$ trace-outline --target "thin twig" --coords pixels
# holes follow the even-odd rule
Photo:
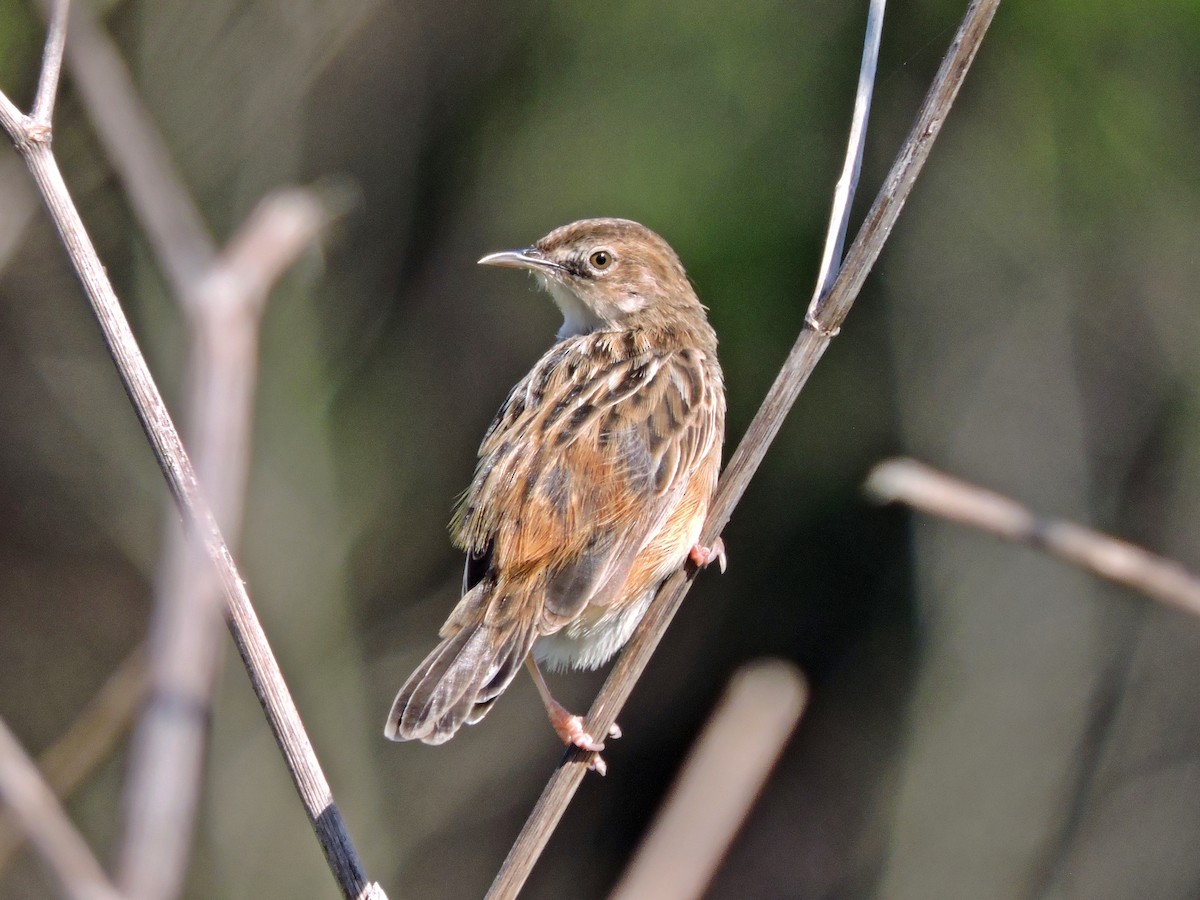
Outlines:
[[[85,841],[73,825],[32,761],[4,722],[0,719],[0,800],[6,802],[47,865],[60,882],[65,893],[76,900],[118,900],[119,896]]]
[[[147,664],[145,647],[139,644],[122,662],[71,725],[53,744],[40,754],[37,763],[49,788],[61,800],[70,797],[74,792],[112,752],[131,727],[145,697]],[[0,810],[0,873],[4,870],[12,858],[25,842],[26,835],[7,811]]]
[[[216,266],[217,246],[200,213],[180,179],[165,144],[142,101],[117,48],[86,4],[76,8],[66,54],[83,104],[118,175],[167,280],[190,317],[225,276],[274,280],[270,261],[253,262],[257,249],[243,240],[241,251],[230,245],[225,266]],[[226,595],[230,606],[229,625],[309,818],[334,873],[347,897],[358,893],[366,882],[338,809],[273,654],[236,572],[232,572],[235,595]],[[326,196],[328,214],[340,212],[342,198]]]
[[[346,898],[384,898],[383,889],[366,878],[328,785],[229,550],[198,484],[196,474],[71,197],[49,146],[49,132],[24,115],[0,91],[0,122],[28,165],[100,326],[104,339],[187,528],[201,537],[210,561],[216,568],[225,598],[231,632],[334,877]]]
[[[48,29],[39,81],[31,115],[36,124],[44,128],[50,128],[56,99],[66,37],[69,8],[69,0],[55,0]]]
[[[181,892],[190,855],[194,817],[200,791],[213,688],[220,657],[221,595],[202,542],[173,526],[150,634],[152,691],[149,704],[135,734],[126,787],[127,822],[117,881],[132,900],[176,897]],[[188,408],[199,475],[229,544],[238,546],[249,462],[259,325],[271,285],[317,236],[328,216],[313,192],[291,189],[274,193],[259,204],[189,300],[193,339]]]
[[[919,173],[996,10],[1000,0],[973,0],[918,114],[917,119],[850,250],[831,292],[817,303],[760,408],[724,472],[700,540],[709,546],[723,529],[805,382],[844,320],[880,252]],[[607,734],[688,590],[695,573],[679,571],[664,584],[610,674],[588,714],[585,727],[589,733]],[[492,900],[517,896],[586,772],[591,754],[572,748],[554,772],[503,863],[486,897]]]
[[[793,664],[776,659],[751,663],[736,672],[714,712],[698,738],[641,845],[609,900],[690,900],[701,897],[753,805],[802,714],[807,700],[807,687],[803,677]]]
[[[812,303],[830,292],[840,266],[845,239],[848,231],[850,213],[860,174],[877,64],[886,0],[871,0],[868,11],[863,52],[847,151],[842,172],[835,187],[830,224],[818,273]]]
[[[1005,540],[1029,545],[1184,612],[1200,616],[1200,578],[1177,562],[1154,554],[1145,549],[1066,520],[1043,517],[1010,498],[950,476],[910,459],[895,459],[877,465],[868,476],[865,487],[869,495],[881,503],[900,502],[927,513],[987,532]]]

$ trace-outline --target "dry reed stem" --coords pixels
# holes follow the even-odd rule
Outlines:
[[[760,660],[739,668],[693,746],[661,808],[609,900],[694,900],[702,896],[749,812],[802,715],[807,699],[807,686],[801,673],[790,663],[780,660]]]
[[[74,900],[119,900],[121,895],[115,889],[84,839],[70,820],[33,762],[4,722],[0,718],[0,800],[7,804],[13,817],[20,825],[66,894]]]
[[[181,894],[191,853],[193,825],[202,785],[212,698],[222,647],[220,589],[202,543],[186,528],[181,530],[172,516],[150,634],[151,694],[133,739],[129,773],[125,787],[126,825],[120,856],[118,884],[131,900],[173,898]],[[328,217],[320,199],[310,191],[291,189],[274,192],[261,202],[193,290],[187,306],[192,334],[188,408],[199,476],[228,542],[235,547],[239,539],[250,456],[259,326],[271,285],[317,237]]]
[[[930,151],[999,4],[999,0],[972,0],[908,135],[828,294],[821,296],[810,306],[805,325],[759,410],[725,469],[700,540],[706,546],[720,535],[804,384],[843,322],[879,254]],[[588,768],[590,753],[572,748],[553,773],[500,868],[487,895],[488,900],[509,900],[519,893]],[[619,657],[587,716],[585,728],[590,734],[607,734],[689,589],[695,573],[679,571],[663,585],[632,638]]]
[[[97,319],[106,344],[188,530],[202,541],[206,555],[216,571],[227,605],[228,624],[335,879],[346,898],[384,898],[383,889],[366,878],[329,787],[225,541],[198,483],[197,475],[133,335],[110,282],[67,189],[52,151],[50,119],[62,50],[62,30],[53,26],[48,31],[45,59],[39,83],[39,97],[48,99],[42,120],[24,114],[0,91],[0,122],[28,166]],[[66,2],[58,0],[52,19],[61,26],[66,14]]]
[[[869,475],[865,487],[869,495],[881,503],[900,502],[926,513],[981,530],[1010,542],[1025,544],[1139,592],[1156,601],[1200,617],[1200,578],[1173,560],[1162,557],[1130,543],[1065,520],[1043,517],[1008,497],[952,477],[913,460],[897,459],[878,464]]]
[[[110,755],[115,747],[127,734],[135,720],[146,694],[147,664],[145,647],[139,644],[121,663],[65,732],[38,757],[37,764],[49,788],[61,800],[70,797]],[[0,873],[4,870],[25,842],[27,835],[8,809],[0,809]]]

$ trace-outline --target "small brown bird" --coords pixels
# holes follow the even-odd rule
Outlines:
[[[565,743],[598,752],[604,745],[584,731],[582,720],[554,701],[537,667],[595,669],[625,645],[661,583],[689,559],[701,567],[716,558],[725,568],[724,546],[702,547],[697,543],[719,473],[725,418],[724,382],[716,355],[717,338],[674,250],[656,233],[630,220],[606,218],[579,221],[552,231],[529,248],[485,255],[480,264],[528,269],[550,293],[565,317],[556,342],[509,394],[484,437],[474,478],[461,500],[451,525],[455,544],[467,553],[461,600],[439,632],[442,640],[400,689],[384,728],[387,738],[438,744],[450,739],[464,723],[479,722],[526,662],[556,731]],[[592,767],[604,772],[598,755]]]

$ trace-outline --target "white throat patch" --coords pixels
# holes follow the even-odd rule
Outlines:
[[[559,340],[569,337],[590,333],[602,324],[602,320],[580,300],[578,296],[569,288],[555,280],[539,275],[539,281],[551,295],[564,317],[564,321],[556,336]]]

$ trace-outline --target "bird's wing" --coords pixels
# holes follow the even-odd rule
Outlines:
[[[464,600],[446,625],[450,632],[481,613],[491,622],[512,618],[533,623],[542,635],[556,631],[590,605],[607,605],[618,595],[639,552],[659,531],[680,502],[696,470],[704,464],[714,475],[723,427],[723,388],[701,350],[651,352],[625,357],[612,352],[603,335],[589,335],[562,342],[554,347],[510,394],[485,437],[475,478],[461,500],[453,525],[456,541],[468,554]],[[489,590],[469,590],[490,578]]]

